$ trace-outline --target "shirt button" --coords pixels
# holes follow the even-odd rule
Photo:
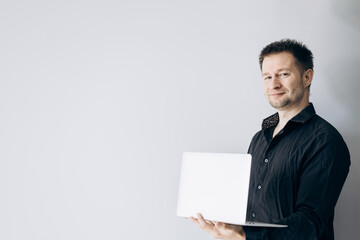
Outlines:
[[[262,188],[261,184],[260,186],[259,184],[257,188],[260,190]]]
[[[254,219],[256,215],[257,214],[253,213],[251,215]]]
[[[266,159],[264,161],[265,163],[269,163],[267,162],[270,160]]]

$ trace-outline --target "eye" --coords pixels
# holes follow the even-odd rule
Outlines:
[[[285,77],[289,75],[288,73],[280,73],[279,76],[281,77]]]
[[[268,80],[271,79],[271,76],[266,76],[265,75],[264,80]]]

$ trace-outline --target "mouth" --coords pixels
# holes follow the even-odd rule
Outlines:
[[[285,94],[284,92],[279,92],[281,93],[271,93],[267,95],[270,97],[279,97]]]

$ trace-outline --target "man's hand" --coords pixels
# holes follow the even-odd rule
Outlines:
[[[220,222],[213,222],[205,220],[202,215],[198,213],[197,215],[197,219],[193,217],[188,218],[196,224],[203,230],[208,233],[213,237],[216,239],[229,240],[244,240],[246,239],[244,230],[241,226],[222,223]]]

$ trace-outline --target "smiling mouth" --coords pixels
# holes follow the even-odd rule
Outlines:
[[[284,95],[286,93],[272,93],[268,95],[271,96],[276,97]]]

